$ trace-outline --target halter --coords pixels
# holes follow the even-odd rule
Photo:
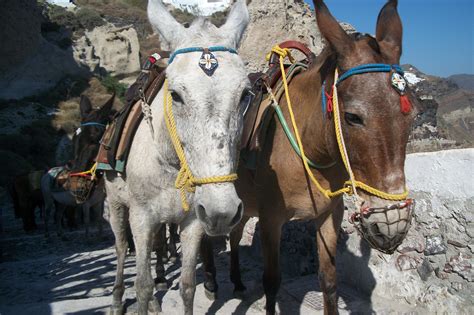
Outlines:
[[[177,55],[182,54],[193,52],[203,52],[207,50],[207,51],[212,52],[220,52],[220,51],[233,53],[234,54],[238,54],[238,52],[234,49],[223,46],[212,46],[207,48],[199,47],[191,47],[179,49],[175,51],[170,55],[169,59],[168,64],[171,64],[174,60]]]
[[[336,88],[341,82],[354,75],[369,73],[384,72],[392,72],[391,81],[391,86],[400,94],[400,105],[402,113],[407,114],[411,109],[411,105],[409,100],[405,94],[406,86],[406,82],[404,78],[404,72],[400,65],[380,64],[364,64],[352,68],[342,74],[335,82],[331,89],[331,93],[326,92],[326,81],[323,82],[322,93],[322,103],[323,113],[332,112],[333,98],[334,92]]]
[[[191,47],[187,48],[179,49],[175,51],[171,54],[169,59],[168,64],[171,64],[177,55],[186,53],[195,52],[202,52],[201,56],[198,63],[199,67],[209,76],[213,75],[219,64],[217,58],[211,52],[229,52],[233,54],[237,54],[237,51],[234,49],[222,46],[212,46],[207,48],[199,47]]]
[[[284,58],[291,56],[290,51],[276,46],[271,51],[279,55],[280,63],[280,69],[282,73],[282,79],[283,83],[290,116],[297,142],[301,155],[303,164],[308,175],[319,191],[328,199],[338,196],[344,193],[358,197],[357,188],[359,188],[382,199],[398,201],[407,199],[408,194],[407,190],[400,194],[394,194],[383,192],[364,183],[356,180],[352,171],[349,160],[343,137],[339,112],[337,92],[337,85],[344,80],[353,75],[371,72],[389,72],[395,66],[374,64],[364,65],[353,68],[339,78],[337,70],[335,71],[334,84],[332,88],[333,92],[331,96],[332,102],[334,106],[334,120],[336,137],[340,153],[345,167],[349,175],[350,180],[346,181],[343,188],[336,191],[332,191],[328,189],[323,188],[314,175],[308,164],[308,160],[304,152],[303,146],[294,115],[291,103],[284,65]]]
[[[172,108],[173,101],[171,94],[168,89],[168,80],[165,80],[163,88],[164,90],[164,117],[167,129],[171,139],[172,144],[179,159],[181,168],[178,173],[175,183],[175,188],[180,190],[181,202],[184,210],[188,211],[190,207],[186,196],[186,192],[194,192],[196,186],[200,186],[206,184],[219,183],[235,181],[238,177],[236,173],[232,173],[228,175],[216,176],[200,178],[195,178],[188,164],[177,130]],[[171,64],[177,55],[192,52],[203,52],[199,62],[199,66],[208,76],[212,76],[218,65],[217,58],[210,52],[225,51],[235,54],[238,52],[233,49],[222,46],[213,46],[208,48],[194,47],[179,49],[171,54],[168,64]]]

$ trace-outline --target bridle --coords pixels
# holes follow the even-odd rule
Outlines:
[[[343,73],[335,82],[331,88],[331,93],[328,93],[326,89],[326,81],[323,82],[322,91],[322,100],[323,114],[332,112],[332,101],[334,93],[334,88],[340,85],[340,83],[352,76],[369,73],[384,72],[392,72],[391,83],[392,87],[400,94],[401,111],[406,114],[411,110],[411,105],[405,93],[406,86],[406,82],[403,78],[404,72],[400,65],[380,64],[364,64],[352,68]]]
[[[230,182],[235,181],[238,177],[236,173],[224,175],[200,178],[196,178],[192,172],[187,161],[182,144],[178,134],[172,108],[173,102],[171,93],[168,89],[168,80],[166,79],[163,86],[164,92],[164,117],[167,129],[172,143],[180,162],[180,168],[175,183],[175,188],[179,190],[183,209],[187,212],[190,207],[186,195],[187,192],[194,192],[196,187],[207,184]],[[219,64],[217,59],[212,52],[228,52],[233,54],[237,54],[236,50],[222,46],[212,46],[207,48],[197,47],[192,47],[175,50],[170,56],[168,64],[172,63],[178,55],[193,52],[202,52],[198,65],[208,76],[212,76]],[[146,102],[142,102],[145,106],[149,106]]]
[[[371,224],[363,221],[374,213],[384,213],[387,219],[387,211],[398,210],[407,208],[409,213],[407,217],[411,218],[413,199],[407,199],[408,195],[407,187],[402,194],[395,194],[384,192],[355,179],[350,163],[343,135],[339,107],[337,87],[341,82],[354,75],[376,72],[392,72],[391,85],[400,94],[400,104],[402,113],[407,114],[411,109],[411,105],[408,98],[405,93],[406,86],[406,82],[403,76],[403,71],[399,65],[377,64],[368,64],[357,66],[348,70],[339,77],[337,68],[334,73],[334,82],[331,88],[331,94],[327,93],[323,85],[322,93],[323,95],[323,115],[329,108],[329,103],[333,114],[334,124],[337,143],[344,166],[349,176],[349,180],[345,182],[343,187],[335,191],[323,188],[314,175],[308,163],[309,159],[306,157],[301,139],[295,119],[291,102],[284,64],[284,58],[287,57],[292,60],[290,52],[288,48],[282,48],[277,45],[272,49],[272,53],[279,55],[281,75],[285,92],[286,99],[290,116],[301,157],[304,167],[309,178],[324,196],[329,199],[345,194],[355,197],[361,208],[361,212],[352,216],[350,220],[364,238],[376,248],[383,252],[390,253],[398,246],[392,239],[388,240],[390,246],[385,250],[380,248],[374,241],[376,234],[366,227]],[[398,203],[382,208],[376,208],[362,207],[363,203],[363,199],[357,194],[357,188],[361,189],[370,194],[386,200],[397,201]],[[274,103],[276,100],[271,89],[267,87]],[[400,235],[406,235],[408,228],[410,222],[407,222],[407,227]],[[399,221],[409,221],[401,218],[399,213]]]
[[[395,65],[373,64],[363,65],[350,69],[339,78],[337,69],[335,70],[334,83],[332,87],[331,103],[333,108],[334,116],[334,122],[337,141],[342,160],[351,180],[345,182],[343,188],[333,191],[323,188],[314,175],[308,163],[308,159],[305,154],[303,146],[294,115],[288,88],[288,84],[286,78],[284,63],[284,58],[289,57],[292,61],[290,50],[286,48],[280,48],[278,45],[272,48],[272,53],[279,55],[283,84],[285,91],[285,95],[294,132],[302,159],[303,164],[308,175],[317,188],[326,198],[330,199],[345,193],[346,194],[358,197],[357,188],[361,189],[382,199],[397,201],[405,200],[409,194],[407,188],[402,194],[391,194],[377,189],[355,179],[352,170],[345,145],[342,130],[338,103],[337,86],[344,80],[353,75],[372,72],[389,72],[393,70],[401,71],[400,67]],[[403,97],[405,92],[403,89]],[[273,94],[270,89],[270,94]]]
[[[97,162],[94,162],[91,168],[88,170],[80,172],[71,173],[68,175],[68,179],[70,188],[69,189],[71,193],[75,198],[77,203],[81,204],[88,200],[97,178],[96,174],[97,166]],[[81,127],[85,127],[92,126],[104,128],[108,127],[104,124],[99,122],[84,122],[86,123],[81,123],[80,127],[76,131],[76,135],[78,135],[82,132]]]

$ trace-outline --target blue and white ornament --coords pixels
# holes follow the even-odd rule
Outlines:
[[[404,77],[400,74],[396,72],[393,72],[391,78],[391,84],[397,91],[400,95],[403,95],[405,92],[406,91],[407,83]]]
[[[218,66],[218,62],[216,58],[208,49],[204,50],[200,58],[199,63],[200,68],[209,76],[213,75]]]

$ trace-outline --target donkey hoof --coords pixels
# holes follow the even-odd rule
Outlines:
[[[167,282],[156,282],[155,287],[156,290],[159,291],[166,291],[168,290],[168,286]]]
[[[119,304],[121,305],[112,305],[109,310],[108,314],[111,315],[123,315],[124,313],[124,308],[123,304]]]
[[[218,296],[217,298],[217,291],[211,291],[206,288],[204,288],[205,294],[208,299],[212,301],[213,301],[217,300]]]
[[[153,315],[161,313],[162,310],[160,305],[158,301],[159,300],[153,299],[149,301],[148,308],[148,313]]]

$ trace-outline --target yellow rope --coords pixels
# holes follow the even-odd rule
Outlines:
[[[336,137],[343,162],[349,175],[350,179],[344,183],[344,187],[336,191],[332,191],[329,189],[324,189],[314,175],[307,162],[307,160],[294,115],[289,93],[288,83],[287,83],[284,65],[284,58],[289,57],[291,62],[294,62],[288,49],[283,49],[278,46],[273,47],[271,53],[267,56],[267,60],[272,52],[279,55],[280,67],[285,94],[286,99],[291,120],[294,132],[301,154],[304,167],[311,180],[320,192],[327,198],[332,198],[345,193],[349,195],[357,195],[357,187],[371,194],[386,200],[404,200],[408,197],[408,192],[405,188],[405,192],[398,194],[390,194],[379,190],[359,181],[355,180],[349,161],[343,138],[341,126],[336,86],[334,86],[333,100],[334,118]],[[337,70],[335,76],[335,82],[337,82]]]
[[[185,211],[189,211],[189,204],[186,196],[186,192],[194,192],[196,186],[207,184],[229,182],[234,181],[239,177],[234,173],[227,175],[199,178],[195,178],[192,173],[186,159],[177,130],[172,109],[172,97],[168,90],[168,83],[165,79],[164,86],[164,112],[165,122],[173,145],[180,162],[181,167],[175,182],[175,187],[180,190],[182,206]]]
[[[97,168],[97,162],[95,162],[89,170],[83,172],[73,173],[69,175],[72,176],[79,176],[86,175],[90,174],[93,180],[95,177],[95,176]]]

